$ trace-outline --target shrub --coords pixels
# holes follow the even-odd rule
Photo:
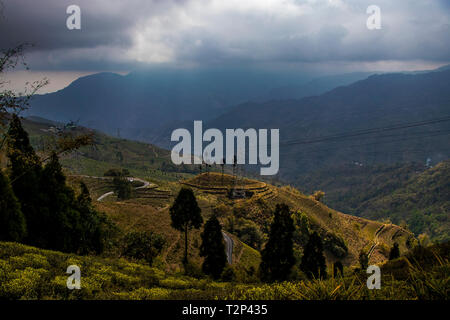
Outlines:
[[[146,261],[150,266],[153,262],[153,259],[161,252],[165,243],[164,239],[161,235],[155,234],[151,232],[130,232],[125,236],[124,241],[124,246],[122,250],[122,255],[131,258],[138,260],[142,260]]]

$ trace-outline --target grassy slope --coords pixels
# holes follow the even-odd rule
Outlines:
[[[224,298],[286,298],[303,299],[299,293],[310,290],[305,283],[289,283],[273,286],[227,284],[195,279],[184,276],[179,272],[183,246],[180,234],[171,228],[168,209],[173,197],[182,185],[175,180],[192,178],[191,174],[165,173],[158,169],[158,164],[167,159],[164,150],[155,153],[150,146],[109,137],[96,133],[105,151],[91,151],[99,154],[79,153],[76,162],[83,165],[74,173],[100,175],[113,165],[129,168],[133,175],[158,183],[158,189],[170,192],[167,198],[147,198],[141,197],[119,202],[112,197],[102,202],[95,202],[95,206],[114,220],[123,231],[134,230],[151,230],[163,234],[168,242],[161,256],[157,258],[153,267],[127,261],[123,259],[91,256],[82,257],[39,249],[11,243],[0,243],[0,269],[4,270],[4,281],[0,285],[0,295],[19,298],[109,298],[143,299]],[[375,233],[384,224],[343,214],[320,203],[289,187],[279,188],[256,181],[246,180],[242,188],[256,192],[251,199],[231,200],[217,190],[221,185],[221,174],[199,175],[187,182],[203,187],[194,189],[205,219],[209,216],[217,203],[223,204],[230,214],[236,208],[245,208],[249,218],[266,227],[270,222],[270,212],[277,202],[286,202],[293,209],[305,212],[315,226],[344,238],[349,248],[349,254],[344,263],[348,265],[355,264],[359,250],[369,248],[375,239]],[[395,241],[400,242],[402,252],[409,233],[395,225],[387,225],[379,235],[379,243],[370,263],[379,262],[385,258],[387,248]],[[237,270],[247,270],[251,266],[257,267],[260,259],[259,253],[232,236],[235,242],[233,257]],[[65,270],[69,264],[77,264],[82,267],[84,286],[81,291],[68,291],[65,287],[66,275]],[[76,188],[80,180],[87,182],[94,198],[110,190],[111,185],[109,181],[71,175],[67,181]],[[198,253],[200,231],[192,231],[189,240],[191,259],[195,264],[200,264]],[[35,144],[43,133],[41,125],[26,124]],[[113,160],[115,146],[126,151],[128,155],[121,164]],[[312,285],[327,286],[323,289],[326,294],[334,293],[338,284],[331,281]],[[74,157],[67,157],[63,162],[68,170],[72,162]],[[227,175],[224,184],[230,186],[232,179]],[[328,260],[333,262],[333,256],[327,253]],[[395,298],[393,284],[390,295]],[[148,161],[153,156],[155,162]]]
[[[450,197],[450,161],[444,161],[431,168],[427,168],[421,164],[398,164],[390,166],[365,166],[361,167],[353,165],[343,166],[316,172],[298,182],[309,192],[320,189],[326,192],[325,202],[336,209],[369,219],[383,221],[388,219],[396,224],[407,225],[409,229],[417,235],[425,232],[434,240],[444,241],[450,239]]]
[[[218,188],[222,186],[221,174],[211,173],[203,174],[186,182],[192,187],[197,186],[196,191],[215,198],[215,201],[226,205],[230,214],[237,208],[244,208],[243,212],[244,217],[258,223],[263,228],[269,228],[271,213],[277,203],[287,203],[292,210],[306,213],[314,228],[343,238],[347,245],[349,253],[342,263],[348,265],[356,264],[360,251],[369,249],[375,241],[375,233],[384,225],[382,223],[348,215],[338,212],[290,187],[283,187],[279,188],[268,184],[261,191],[261,182],[248,180],[243,184],[236,187],[255,191],[255,195],[249,199],[230,200],[226,198],[224,194],[216,194]],[[396,242],[400,243],[400,248],[403,252],[407,250],[406,244],[407,238],[413,237],[411,233],[395,225],[390,224],[385,226],[378,236],[378,243],[370,262],[375,263],[385,260],[388,254],[388,249]],[[337,259],[329,251],[327,257],[329,262],[333,262]],[[231,177],[226,175],[224,181],[225,186]]]
[[[181,268],[180,264],[183,248],[179,233],[171,228],[168,209],[181,185],[177,181],[181,179],[194,187],[204,218],[207,219],[216,205],[223,204],[227,209],[228,214],[232,214],[235,208],[245,208],[247,217],[266,229],[270,226],[271,213],[276,203],[285,202],[294,210],[305,212],[316,229],[344,238],[350,252],[343,262],[347,265],[356,264],[360,249],[369,249],[375,240],[375,233],[383,224],[343,214],[313,200],[294,189],[286,187],[279,188],[257,181],[247,179],[239,181],[243,189],[250,190],[256,194],[251,199],[230,200],[222,193],[233,184],[233,179],[226,175],[222,186],[222,176],[216,172],[195,177],[189,174],[160,171],[162,162],[169,162],[169,152],[147,144],[114,138],[95,131],[96,148],[86,147],[74,154],[65,156],[62,161],[68,173],[75,176],[69,177],[69,183],[76,188],[80,179],[87,183],[95,200],[100,195],[111,190],[111,182],[103,180],[76,177],[80,174],[95,175],[101,176],[110,167],[123,167],[129,169],[133,175],[158,184],[158,190],[168,191],[169,196],[165,198],[144,198],[139,195],[134,199],[118,202],[112,196],[99,203],[95,203],[98,209],[108,214],[123,231],[133,230],[150,230],[163,234],[168,242],[162,253],[162,262],[167,271],[176,271]],[[378,262],[385,259],[387,248],[393,244],[392,235],[397,234],[402,251],[406,250],[405,243],[410,234],[396,226],[390,226],[379,235],[380,242],[371,258],[371,262]],[[257,266],[260,258],[257,251],[243,244],[236,237],[233,261],[246,268],[250,265]],[[24,124],[29,133],[33,144],[38,150],[46,140],[51,138],[53,134],[45,131],[50,125],[26,120]],[[189,241],[191,260],[198,264],[202,261],[198,257],[200,239],[200,231],[192,230]],[[328,262],[332,262],[336,259],[331,253],[327,253]],[[117,158],[117,151],[122,152],[123,160]],[[75,130],[88,130],[79,127]]]
[[[82,174],[96,176],[102,176],[105,171],[111,168],[127,168],[132,175],[139,177],[151,177],[154,179],[159,179],[171,181],[175,181],[186,176],[186,174],[174,172],[164,172],[160,169],[166,164],[171,163],[170,152],[152,145],[140,142],[112,137],[97,131],[90,130],[83,127],[79,127],[73,130],[76,133],[94,133],[94,139],[95,145],[82,148],[76,152],[62,156],[61,161],[65,168],[69,170],[71,174]],[[33,121],[24,119],[22,123],[29,134],[32,145],[39,152],[41,151],[54,140],[56,135],[47,130],[52,126],[46,123]]]
[[[423,233],[427,233],[433,240],[446,241],[450,240],[450,161],[444,161],[429,169],[408,179],[402,186],[396,189],[390,194],[379,196],[366,201],[360,206],[361,216],[373,219],[379,219],[386,216],[392,220],[399,221],[405,221],[416,234]]]
[[[123,167],[129,169],[133,175],[155,183],[163,190],[168,190],[173,197],[181,186],[178,181],[188,182],[192,186],[197,186],[196,191],[205,219],[209,216],[213,207],[220,203],[224,203],[231,213],[235,207],[247,206],[250,218],[267,229],[271,218],[271,211],[276,203],[284,202],[290,205],[292,209],[305,212],[313,223],[321,230],[343,238],[349,249],[349,254],[343,262],[348,265],[355,264],[360,250],[364,249],[368,250],[374,241],[374,233],[381,227],[380,223],[345,215],[329,208],[292,189],[275,187],[261,182],[245,179],[238,182],[247,189],[252,189],[256,194],[249,200],[228,201],[220,192],[232,186],[234,180],[226,174],[224,182],[221,175],[217,173],[204,174],[196,177],[190,174],[161,171],[162,162],[170,163],[170,155],[168,151],[143,143],[115,138],[95,131],[96,148],[86,147],[76,153],[63,157],[62,162],[69,174],[83,174],[100,176],[110,167]],[[179,241],[179,234],[170,227],[170,218],[167,210],[174,197],[163,199],[135,199],[118,203],[112,197],[97,205],[99,209],[105,212],[124,229],[129,229],[131,225],[137,228],[158,231],[168,239],[170,253],[163,252],[168,268],[172,270],[178,270],[183,243]],[[410,235],[394,226],[389,228],[380,236],[381,243],[376,249],[371,261],[377,262],[385,258],[387,248],[392,245],[392,235],[399,230],[401,236],[396,240],[400,242],[401,250],[405,250],[405,240]],[[35,147],[53,135],[45,131],[50,125],[25,120],[24,124],[29,133]],[[94,199],[101,194],[110,190],[110,183],[104,181],[94,182],[90,179],[84,179],[90,187]],[[190,244],[192,259],[196,260],[199,243],[199,231],[194,230],[191,235]],[[335,260],[332,254],[327,254],[330,263]],[[119,150],[122,154],[122,161],[116,156]],[[258,254],[252,253],[253,259],[256,262]],[[77,184],[74,177],[73,186]]]

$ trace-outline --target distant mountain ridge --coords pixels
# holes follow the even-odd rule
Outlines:
[[[230,72],[203,73],[156,72],[137,72],[124,76],[106,73],[80,78],[68,87],[55,93],[39,96],[34,99],[29,113],[58,121],[80,120],[80,124],[97,129],[112,135],[135,139],[170,148],[170,135],[173,129],[182,127],[191,128],[194,120],[204,120],[204,128],[280,128],[281,150],[281,162],[280,177],[296,183],[300,176],[330,163],[350,163],[355,161],[365,164],[389,163],[409,161],[423,162],[430,157],[434,163],[447,159],[450,148],[446,131],[450,129],[449,122],[397,131],[385,135],[375,134],[355,138],[322,143],[285,145],[287,141],[296,141],[335,134],[450,116],[450,70],[444,67],[430,72],[398,73],[372,75],[365,79],[344,86],[340,86],[325,93],[300,99],[278,99],[262,102],[249,101],[253,96],[256,101],[261,97],[261,92],[270,92],[271,86],[283,79],[269,81],[263,77],[264,73],[241,74]],[[325,77],[322,87],[365,74]],[[300,86],[312,88],[319,80],[305,81]],[[231,107],[235,101],[247,101]]]
[[[79,119],[81,124],[115,135],[119,132],[124,137],[150,142],[160,143],[157,138],[165,128],[179,127],[182,122],[197,119],[206,121],[214,118],[225,112],[232,106],[248,101],[265,101],[269,99],[299,98],[323,93],[337,86],[347,84],[366,77],[373,73],[356,73],[321,77],[311,80],[311,75],[296,73],[283,74],[259,71],[214,70],[210,71],[192,70],[163,70],[163,69],[135,71],[127,75],[111,73],[100,73],[79,78],[65,88],[53,93],[35,96],[31,103],[31,109],[26,115],[34,115],[57,121],[66,122]]]
[[[435,119],[450,116],[450,69],[445,71],[411,74],[393,74],[375,75],[347,86],[339,87],[319,96],[309,97],[298,100],[285,100],[260,103],[246,103],[232,108],[228,112],[209,122],[204,126],[222,129],[227,128],[280,128],[280,150],[281,177],[295,183],[299,176],[317,168],[344,163],[351,163],[355,161],[365,164],[390,163],[410,161],[423,162],[429,157],[436,163],[449,158],[450,146],[448,135],[450,128],[450,120],[428,125],[383,132],[314,143],[304,142],[314,138],[335,135],[363,130]]]

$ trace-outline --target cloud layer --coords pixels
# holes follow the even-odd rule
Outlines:
[[[110,0],[78,0],[82,15],[82,30],[69,31],[66,27],[66,9],[73,1],[62,0],[58,1],[50,0],[31,1],[25,0],[3,0],[4,7],[0,21],[0,47],[4,48],[22,42],[31,42],[37,44],[29,57],[32,67],[40,69],[73,70],[127,70],[143,64],[162,64],[188,66],[194,65],[211,66],[261,64],[273,65],[294,64],[327,64],[378,63],[388,61],[413,61],[450,62],[450,7],[446,1],[424,0],[403,0],[399,1],[377,0],[244,0],[130,0],[126,1]],[[382,30],[368,30],[366,26],[367,15],[366,10],[370,4],[377,4],[381,9]]]

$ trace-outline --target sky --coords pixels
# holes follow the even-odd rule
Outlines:
[[[358,71],[393,71],[429,69],[450,63],[450,1],[444,0],[202,0],[25,0],[0,0],[0,48],[4,49],[24,42],[35,44],[27,50],[26,59],[31,69],[30,73],[23,71],[7,75],[8,79],[17,84],[26,79],[48,76],[50,84],[46,91],[56,91],[80,76],[103,71],[125,73],[145,67],[162,66],[181,68],[253,67],[280,70],[305,70],[313,72],[331,74]],[[77,4],[81,10],[81,30],[69,30],[66,25],[68,5]],[[370,15],[366,11],[370,4],[380,7],[381,29],[369,30],[365,24]]]

